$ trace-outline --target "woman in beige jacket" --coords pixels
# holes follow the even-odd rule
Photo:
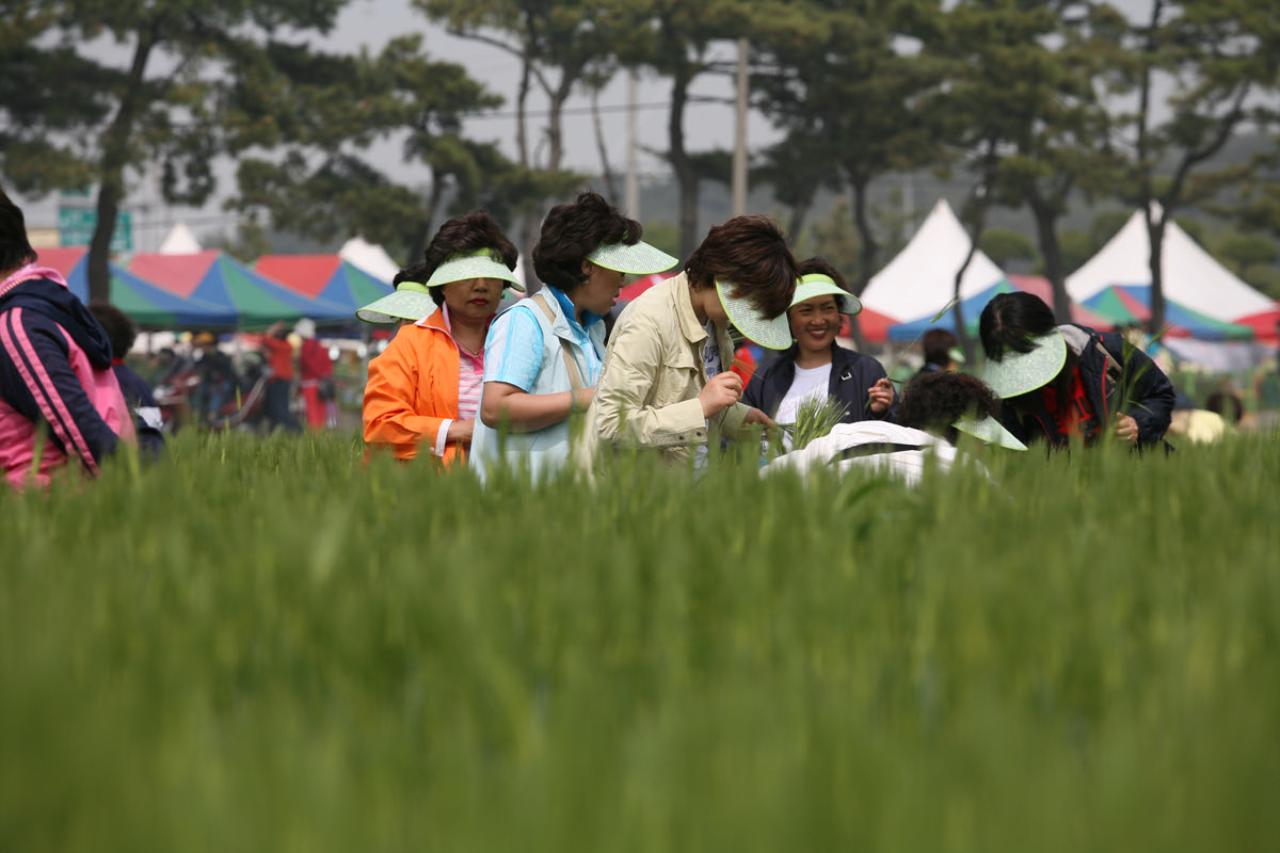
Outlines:
[[[580,458],[590,462],[602,446],[646,448],[658,451],[668,462],[688,461],[691,449],[707,444],[709,432],[717,431],[732,439],[745,424],[774,425],[765,414],[739,402],[743,389],[741,378],[729,370],[734,351],[727,331],[729,322],[755,343],[775,350],[790,347],[791,337],[786,315],[796,283],[798,267],[779,228],[766,217],[744,215],[712,229],[687,262],[682,273],[653,287],[625,308],[612,333],[593,403],[588,411]]]

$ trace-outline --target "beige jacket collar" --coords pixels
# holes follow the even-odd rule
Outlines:
[[[674,310],[679,322],[681,332],[690,343],[697,344],[707,339],[708,335],[706,329],[698,320],[692,302],[691,288],[686,273],[682,272],[667,281]]]

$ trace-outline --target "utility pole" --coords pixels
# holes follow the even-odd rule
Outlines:
[[[625,183],[625,205],[628,218],[640,219],[640,204],[638,184],[637,133],[638,73],[633,69],[629,72],[628,83],[627,139],[627,169]]]
[[[748,95],[748,58],[749,46],[746,38],[739,38],[737,48],[737,77],[736,126],[732,181],[732,211],[734,216],[746,214],[748,185],[747,140]]]

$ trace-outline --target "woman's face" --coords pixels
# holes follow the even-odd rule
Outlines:
[[[444,299],[451,317],[476,322],[485,322],[496,313],[501,296],[503,282],[497,279],[468,279],[444,285]]]
[[[828,349],[835,340],[843,322],[835,296],[828,294],[814,297],[788,309],[788,318],[792,335],[802,351],[816,352]]]
[[[607,315],[616,303],[620,291],[623,285],[623,274],[583,260],[582,271],[588,278],[572,291],[571,298],[576,308],[581,311],[586,311],[599,316]]]

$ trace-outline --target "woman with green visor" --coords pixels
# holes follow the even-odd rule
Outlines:
[[[740,216],[713,228],[685,264],[683,272],[649,289],[626,308],[613,329],[580,450],[580,463],[589,468],[600,445],[653,450],[666,462],[689,462],[715,431],[733,440],[745,424],[774,425],[764,413],[741,402],[742,380],[730,368],[734,351],[728,332],[730,323],[749,340],[769,349],[786,349],[791,341],[785,314],[793,296],[797,277],[796,263],[779,228],[763,216]]]
[[[545,286],[538,294],[507,309],[494,321],[486,340],[483,396],[469,462],[481,474],[499,462],[515,467],[526,466],[536,478],[561,466],[569,454],[569,417],[573,411],[584,411],[591,401],[604,359],[605,316],[615,304],[626,274],[644,275],[669,270],[678,260],[641,241],[642,225],[622,215],[597,193],[583,193],[572,203],[555,206],[548,214],[533,252],[534,268]]]
[[[371,448],[388,448],[402,461],[414,460],[423,446],[445,466],[465,461],[479,406],[484,364],[484,340],[505,286],[524,289],[513,272],[518,252],[487,213],[478,211],[446,222],[428,245],[424,262],[406,272],[396,292],[356,312],[363,319],[411,320],[426,308],[420,289],[425,289],[436,310],[401,328],[385,351],[370,363],[364,399],[364,439]]]
[[[787,315],[791,337],[794,341],[790,348],[765,369],[756,373],[745,392],[745,402],[762,410],[780,424],[794,423],[801,404],[811,398],[829,397],[844,404],[843,423],[885,418],[890,413],[895,400],[894,390],[883,367],[876,359],[839,346],[836,339],[846,316],[856,315],[862,307],[858,298],[848,291],[840,273],[824,259],[812,258],[799,264],[801,277]]]

